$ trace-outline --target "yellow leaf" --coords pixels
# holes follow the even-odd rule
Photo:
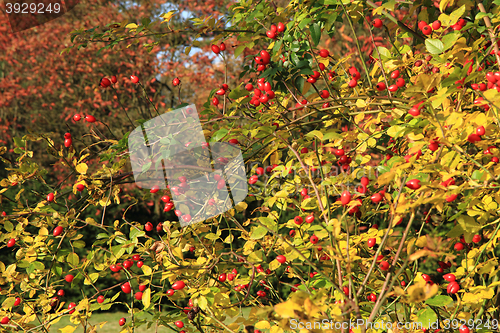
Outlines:
[[[152,270],[148,265],[144,265],[141,267],[144,274],[147,275],[151,275],[152,271]]]
[[[365,113],[361,113],[355,116],[355,123],[358,124],[363,120],[365,115],[363,114]],[[362,100],[358,100],[358,102],[356,102],[356,104],[358,107],[362,107],[366,106],[366,103],[362,102],[365,104],[362,106],[358,105],[362,103],[357,103],[360,101],[364,101]]]
[[[201,295],[198,299],[198,305],[202,310],[206,310],[206,309],[208,305],[208,303],[206,297],[202,296]]]
[[[150,306],[151,294],[151,290],[152,289],[148,288],[143,292],[142,301],[142,302],[145,308],[148,308]]]
[[[189,47],[186,47],[184,54],[185,52],[185,55],[189,55],[189,54],[191,50],[191,46],[187,46]]]
[[[300,311],[301,311],[301,307],[296,303],[290,300],[286,301],[286,302],[278,304],[274,306],[275,312],[279,315],[284,318],[291,318],[296,316],[295,311],[295,310]]]
[[[276,259],[274,260],[272,260],[269,265],[269,269],[272,271],[276,270],[277,268],[281,266],[281,262],[280,264]]]
[[[163,16],[164,21],[161,23],[169,22],[175,13],[175,11],[168,11],[170,12],[161,15],[162,18]]]
[[[59,329],[58,332],[63,333],[72,333],[76,330],[77,326],[75,326],[67,325],[66,327],[62,328]]]
[[[396,175],[394,171],[390,171],[384,173],[378,177],[377,182],[379,185],[383,185],[387,184],[394,179],[395,175]]]
[[[417,246],[422,248],[426,246],[427,244],[427,238],[426,236],[422,236],[420,237],[419,237],[415,244]]]
[[[88,168],[87,164],[83,163],[81,163],[77,165],[76,168],[75,168],[78,173],[82,174],[86,174],[86,173],[88,169]]]
[[[270,323],[268,321],[262,320],[264,321],[260,321],[255,324],[255,328],[260,329],[270,329],[271,327]]]
[[[409,133],[408,136],[409,139],[413,141],[418,141],[423,139],[424,137],[424,135],[420,133],[421,134],[416,135],[413,133]]]
[[[441,0],[439,4],[439,8],[442,13],[444,13],[447,7],[451,2],[452,4],[454,0]]]
[[[284,331],[281,327],[277,326],[273,326],[270,331],[270,333],[283,333]]]
[[[48,229],[44,227],[42,227],[41,229],[40,227],[39,234],[41,236],[47,236],[48,234]]]
[[[239,203],[235,206],[235,209],[239,212],[241,212],[247,209],[248,205],[246,202],[243,201]]]
[[[429,285],[425,281],[421,280],[416,284],[409,287],[408,291],[410,303],[417,303],[422,302],[434,296],[438,292],[439,288],[437,284]]]
[[[275,197],[280,198],[284,198],[288,197],[288,192],[286,190],[282,190],[278,192],[277,192],[275,196]]]
[[[136,29],[138,27],[137,24],[133,23],[128,23],[130,24],[127,24],[125,28],[130,29]]]
[[[100,205],[104,207],[107,206],[109,206],[111,204],[111,200],[110,200],[107,198],[103,199],[102,198],[99,202]]]
[[[311,317],[314,317],[316,314],[320,313],[320,308],[314,304],[312,302],[309,298],[306,298],[304,302],[304,309],[306,313],[307,314]]]

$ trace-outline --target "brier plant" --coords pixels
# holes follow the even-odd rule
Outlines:
[[[166,326],[176,332],[305,332],[391,332],[382,326],[369,326],[368,322],[417,323],[405,332],[491,332],[499,330],[500,304],[500,163],[500,53],[497,29],[500,22],[496,2],[450,1],[377,2],[328,0],[291,2],[250,0],[233,3],[224,21],[208,16],[191,19],[191,28],[168,30],[172,12],[160,16],[161,24],[120,22],[105,30],[74,30],[71,48],[77,49],[112,37],[112,42],[99,45],[118,53],[129,40],[155,34],[154,46],[161,45],[163,36],[186,33],[192,46],[203,46],[208,55],[239,75],[224,76],[198,108],[207,143],[221,142],[241,148],[247,172],[248,197],[221,215],[182,228],[179,220],[191,222],[190,204],[174,205],[173,196],[189,196],[197,170],[187,168],[173,175],[178,186],[139,188],[133,184],[127,136],[112,136],[105,114],[75,114],[69,127],[90,133],[85,137],[31,133],[14,139],[12,150],[0,146],[0,157],[9,172],[1,181],[0,200],[9,204],[0,217],[0,327],[14,331],[43,332],[65,315],[73,323],[62,330],[70,333],[80,324],[88,333],[101,330],[91,313],[125,308],[128,315],[117,322],[123,332]],[[118,81],[134,87],[153,117],[171,111],[150,102],[145,86],[152,78],[134,71],[101,78],[98,89],[111,90]],[[34,151],[48,154],[63,166],[64,182],[45,182],[44,176],[52,171],[36,163]],[[185,78],[169,77],[180,106],[187,106]],[[134,205],[142,201],[160,208],[131,217]],[[217,196],[204,202],[191,201],[213,210],[227,204]],[[204,144],[199,150],[211,150],[215,169],[229,162]],[[128,121],[137,127],[147,121],[123,109]],[[350,328],[333,324],[358,320],[365,324]],[[216,188],[223,193],[227,183],[216,174]],[[91,230],[92,242],[82,240],[85,230]],[[78,290],[79,297],[68,298],[68,290]],[[88,213],[93,206],[99,209],[97,214]],[[111,276],[113,284],[100,283]],[[251,308],[244,317],[241,308]],[[148,163],[143,169],[159,167]]]

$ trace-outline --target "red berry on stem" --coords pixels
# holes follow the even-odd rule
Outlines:
[[[175,282],[172,286],[172,288],[175,290],[180,290],[184,288],[185,287],[185,283],[182,281],[179,281]]]
[[[139,82],[139,78],[137,76],[133,75],[131,77],[130,75],[130,79],[133,83],[137,83]]]
[[[380,269],[384,271],[387,271],[389,269],[390,265],[387,261],[382,261],[379,265]]]
[[[102,78],[100,83],[101,87],[105,88],[110,86],[111,85],[111,81],[107,78]]]
[[[96,120],[96,118],[94,116],[90,115],[86,115],[85,118],[86,121],[90,123],[94,123]]]
[[[377,18],[373,20],[373,25],[375,28],[379,28],[383,26],[383,23],[381,19]]]
[[[349,191],[345,190],[341,195],[341,202],[344,206],[348,204],[351,200],[351,195]]]
[[[423,29],[421,29],[424,35],[430,35],[432,32],[432,28],[428,25],[425,26],[421,28]]]
[[[459,333],[469,333],[470,331],[470,329],[464,324],[465,325],[460,326],[459,331]]]
[[[54,228],[53,232],[53,236],[56,237],[62,234],[63,230],[63,227],[61,226],[56,226],[58,227]]]
[[[437,20],[433,22],[432,25],[432,29],[435,30],[439,29],[441,26],[441,22],[438,20]]]
[[[485,127],[483,126],[481,126],[476,129],[476,134],[480,136],[483,136],[485,133]]]
[[[66,282],[71,283],[73,281],[74,277],[73,275],[69,274],[65,276],[65,280]]]
[[[125,293],[127,294],[131,292],[131,287],[129,282],[125,282],[125,283],[121,285],[121,290]]]
[[[376,84],[376,88],[378,91],[382,91],[386,89],[386,86],[384,82],[380,82]]]

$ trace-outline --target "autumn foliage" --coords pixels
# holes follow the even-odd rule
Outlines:
[[[129,314],[118,323],[126,333],[142,326],[164,325],[178,332],[299,332],[301,328],[316,332],[397,332],[386,323],[402,323],[405,332],[490,332],[498,330],[500,309],[499,231],[500,51],[495,37],[499,22],[497,6],[466,1],[363,2],[330,0],[295,2],[249,0],[233,3],[177,4],[179,10],[191,10],[195,17],[185,21],[175,10],[160,14],[155,6],[126,19],[113,5],[88,29],[52,22],[45,25],[70,39],[66,45],[41,34],[51,48],[35,53],[33,46],[19,38],[6,50],[18,56],[1,60],[13,70],[4,71],[0,86],[7,93],[0,101],[4,130],[0,156],[6,168],[0,191],[3,213],[1,218],[0,313],[3,327],[41,332],[63,316],[71,316],[70,333],[78,325],[99,331],[91,312],[124,309]],[[189,215],[189,206],[173,207],[171,196],[180,189],[142,189],[135,185],[129,159],[128,134],[146,121],[188,103],[196,103],[207,142],[225,142],[240,147],[247,171],[249,195],[232,209],[216,217],[182,228],[177,217]],[[60,289],[79,290],[79,296],[58,295]],[[188,171],[176,175],[183,184],[190,184]],[[203,205],[223,205],[216,197]],[[251,308],[248,314],[242,316],[241,308]],[[341,323],[357,322],[354,328]]]

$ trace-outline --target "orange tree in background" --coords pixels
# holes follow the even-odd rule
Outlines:
[[[179,332],[283,332],[307,329],[313,332],[386,332],[388,323],[402,322],[406,332],[490,332],[498,330],[499,305],[499,158],[500,57],[496,33],[499,22],[496,2],[449,1],[386,2],[321,0],[312,2],[242,1],[231,6],[229,17],[196,17],[187,28],[169,26],[174,12],[162,14],[162,28],[126,21],[114,24],[105,32],[78,30],[72,33],[73,44],[67,51],[105,42],[106,49],[116,50],[129,40],[142,40],[141,34],[156,36],[149,47],[162,46],[162,36],[192,35],[192,46],[200,45],[207,33],[215,33],[211,49],[220,59],[224,79],[211,89],[201,110],[205,135],[212,140],[240,144],[248,169],[250,196],[230,211],[201,223],[181,228],[175,215],[186,214],[183,207],[171,207],[170,191],[142,190],[140,198],[121,193],[121,188],[132,181],[127,158],[127,135],[118,140],[105,135],[97,137],[101,164],[91,163],[86,151],[56,146],[48,135],[32,134],[16,139],[15,157],[2,159],[9,165],[9,176],[1,181],[1,192],[17,205],[3,214],[1,239],[7,259],[0,264],[3,303],[0,316],[3,327],[42,330],[64,315],[70,315],[72,324],[64,329],[70,333],[79,323],[87,330],[99,329],[89,314],[120,304],[128,308],[128,316],[119,322],[125,331],[162,324]],[[70,172],[70,189],[48,192],[46,198],[28,206],[23,199],[23,184],[43,180],[44,170],[32,161],[33,150],[48,147]],[[129,219],[128,211],[136,202],[154,201],[166,204],[158,226]],[[353,41],[358,52],[346,56],[322,45],[340,29]],[[93,294],[70,303],[58,290],[83,285],[92,287]],[[105,208],[119,203],[126,197],[132,201],[119,219],[106,221]],[[390,40],[388,47],[377,45],[371,55],[363,53],[360,40]],[[83,244],[79,237],[81,228],[99,229],[93,244]],[[146,86],[139,72],[117,79],[137,88]],[[104,207],[100,221],[84,213],[88,206]],[[115,273],[117,282],[105,288],[97,288],[98,280]],[[242,57],[243,69],[237,78],[226,74]],[[152,102],[147,110],[153,118],[160,111]],[[107,75],[104,85],[109,92],[114,81]],[[90,124],[92,132],[101,128],[98,121]],[[249,315],[241,315],[242,307],[251,307]],[[135,127],[145,120],[130,117]],[[84,256],[77,254],[78,248],[88,249]],[[179,104],[183,102],[182,89],[177,95]],[[350,321],[359,326],[341,325]]]

